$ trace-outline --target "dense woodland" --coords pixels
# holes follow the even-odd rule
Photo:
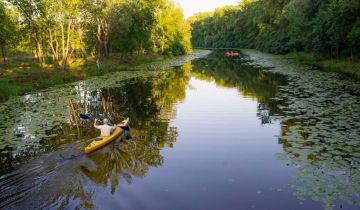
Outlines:
[[[349,57],[353,58],[360,55],[360,0],[244,0],[237,6],[230,6],[216,9],[214,13],[201,13],[194,16],[190,19],[192,27],[192,43],[194,47],[206,47],[217,48],[224,47],[255,48],[278,54],[300,51],[311,52],[329,58],[338,58]]]
[[[65,69],[71,59],[76,58],[86,59],[91,56],[97,58],[95,63],[100,64],[102,58],[107,57],[114,53],[180,55],[191,51],[190,36],[190,27],[184,20],[182,9],[177,6],[170,0],[155,0],[149,1],[141,0],[15,0],[0,0],[0,48],[4,63],[9,55],[25,55],[35,58],[40,65],[49,64]]]

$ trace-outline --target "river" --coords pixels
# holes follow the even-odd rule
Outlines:
[[[1,122],[0,127],[0,209],[207,209],[360,209],[360,83],[340,74],[324,72],[312,67],[299,65],[281,56],[276,56],[251,50],[243,50],[239,57],[228,58],[220,51],[213,52],[197,51],[195,56],[119,72],[29,94],[9,101],[0,105]],[[89,155],[83,154],[83,148],[100,133],[92,128],[91,122],[86,122],[73,115],[74,111],[88,114],[92,118],[109,118],[114,124],[129,116],[132,138],[118,140],[102,149]]]

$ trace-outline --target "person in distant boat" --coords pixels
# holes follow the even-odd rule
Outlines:
[[[231,51],[229,53],[229,51],[225,53],[225,56],[230,57],[239,56],[239,53]]]
[[[94,127],[100,130],[101,132],[101,136],[110,136],[117,126],[117,125],[110,126],[109,124],[109,120],[105,118],[103,121],[103,125],[97,125],[97,119],[95,119],[94,123]]]

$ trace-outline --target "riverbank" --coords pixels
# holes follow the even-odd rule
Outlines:
[[[326,59],[320,58],[320,57],[310,53],[298,52],[294,53],[290,53],[284,56],[287,58],[292,59],[302,64],[309,65],[317,67],[322,70],[326,71],[343,73],[355,78],[355,79],[360,80],[360,62],[358,61],[352,61],[349,59]]]
[[[138,56],[127,56],[113,55],[112,57],[103,60],[99,68],[97,66],[94,58],[89,58],[86,62],[82,59],[74,60],[70,63],[68,70],[60,70],[52,66],[47,65],[41,68],[38,64],[31,62],[18,61],[9,63],[5,65],[0,65],[0,102],[15,96],[24,94],[29,92],[76,81],[86,79],[91,77],[104,75],[111,72],[135,70],[148,70],[150,71],[161,70],[182,64],[188,61],[206,56],[210,52],[203,50],[196,50],[191,54],[182,56],[168,57],[156,55]]]
[[[352,61],[351,59],[326,59],[310,53],[297,52],[295,53],[291,53],[283,55],[278,55],[284,58],[293,60],[300,64],[317,67],[320,70],[327,72],[333,72],[342,73],[347,75],[359,81],[360,81],[360,61],[356,60]],[[245,52],[250,49],[232,48],[196,48],[196,49],[219,50],[228,50],[241,51]],[[254,49],[249,51],[258,51]],[[261,51],[265,53],[267,52]]]

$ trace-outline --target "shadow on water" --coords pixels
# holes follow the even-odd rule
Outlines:
[[[2,125],[22,138],[21,152],[11,145],[0,145],[0,161],[2,165],[0,173],[0,208],[94,208],[103,202],[94,196],[109,190],[112,195],[121,190],[120,186],[134,183],[139,178],[144,178],[152,167],[162,167],[166,158],[160,152],[165,148],[172,148],[179,134],[178,129],[169,122],[177,117],[177,105],[185,100],[191,78],[214,83],[218,86],[228,88],[236,88],[240,94],[257,102],[257,118],[262,125],[280,122],[281,130],[278,138],[268,137],[283,147],[282,153],[277,154],[278,159],[287,163],[283,166],[294,169],[294,178],[291,186],[296,197],[306,204],[308,198],[321,204],[327,209],[338,207],[359,207],[360,177],[359,162],[360,156],[359,145],[360,133],[359,110],[356,106],[360,103],[359,96],[349,94],[348,98],[339,96],[343,91],[342,86],[336,86],[333,78],[328,79],[333,86],[325,90],[340,97],[331,100],[326,96],[311,91],[318,84],[312,79],[309,85],[303,77],[303,86],[298,85],[292,75],[284,75],[272,69],[263,68],[251,63],[246,56],[231,58],[224,57],[222,52],[212,54],[205,59],[198,60],[153,76],[148,75],[132,77],[109,86],[96,89],[86,87],[89,83],[80,83],[75,89],[72,99],[76,110],[90,114],[92,118],[108,118],[113,122],[118,122],[126,117],[130,117],[132,130],[132,139],[122,139],[90,155],[85,155],[81,152],[90,139],[98,135],[90,123],[78,123],[71,116],[65,104],[59,105],[52,104],[54,111],[43,105],[39,106],[38,99],[29,97],[26,104],[20,103],[22,115],[34,118],[34,112],[45,119],[52,118],[55,113],[63,113],[61,123],[38,121],[25,122],[18,119],[16,130],[12,126]],[[31,141],[32,136],[26,136],[29,130],[35,131],[39,126],[46,131],[36,144]],[[313,71],[313,77],[323,78]],[[356,117],[348,120],[349,113]],[[67,99],[69,94],[63,93],[63,98]],[[350,109],[342,113],[338,109]],[[300,73],[296,78],[302,78]]]

